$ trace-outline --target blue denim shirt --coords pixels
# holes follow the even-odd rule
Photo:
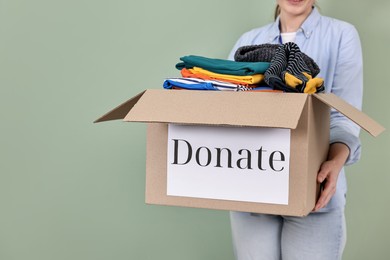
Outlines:
[[[324,79],[326,93],[333,93],[360,110],[362,106],[363,80],[363,70],[362,53],[360,39],[357,31],[353,25],[343,21],[321,15],[315,7],[297,32],[295,42],[303,52],[313,59],[318,65],[321,70],[318,76]],[[338,112],[332,109],[331,111],[330,130],[330,143],[339,142],[345,143],[350,148],[350,154],[346,164],[351,164],[360,159],[361,146],[359,136],[360,127]],[[237,49],[242,46],[269,43],[277,44],[280,40],[279,17],[274,22],[259,28],[254,29],[243,34],[236,43],[228,58],[234,60],[234,55]],[[331,208],[339,208],[345,206],[345,196],[347,188],[345,174],[343,169],[339,176],[336,193],[326,208],[325,211]]]

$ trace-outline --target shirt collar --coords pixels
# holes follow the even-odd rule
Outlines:
[[[313,10],[303,23],[300,28],[306,38],[310,38],[311,35],[313,30],[314,30],[317,25],[319,21],[321,16],[317,8],[313,6]],[[278,16],[273,24],[272,24],[269,37],[270,42],[277,40],[280,35],[280,31],[279,27],[280,17]]]

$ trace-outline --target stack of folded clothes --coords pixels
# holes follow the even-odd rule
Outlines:
[[[264,79],[264,73],[270,66],[270,62],[241,62],[221,59],[209,58],[201,56],[189,55],[180,58],[181,62],[177,63],[176,67],[181,73],[182,77],[176,78],[169,78],[164,81],[164,88],[169,89],[181,89],[204,90],[218,90],[241,91],[272,91],[271,87],[265,84]]]
[[[286,92],[315,93],[324,91],[324,82],[322,78],[316,78],[320,70],[315,62],[308,56],[300,51],[299,47],[294,43],[290,42],[283,44],[267,44],[243,46],[237,49],[233,60],[216,59],[193,55],[185,56],[180,58],[181,62],[177,63],[176,67],[181,73],[182,77],[174,78],[169,78],[164,81],[163,87],[167,89],[212,90],[249,91],[267,91]]]

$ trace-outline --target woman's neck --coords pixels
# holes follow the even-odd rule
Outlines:
[[[310,12],[301,14],[302,15],[292,15],[285,13],[281,12],[280,17],[280,30],[282,33],[289,32],[294,32],[298,31],[298,30],[306,19],[310,14]]]
[[[296,32],[300,27],[303,22],[304,21],[296,21],[288,20],[288,23],[283,22],[282,18],[281,16],[280,23],[280,30],[282,33],[291,32]]]

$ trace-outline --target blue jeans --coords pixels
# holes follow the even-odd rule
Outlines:
[[[332,209],[326,212],[312,213],[305,217],[299,217],[281,216],[240,212],[231,212],[230,214],[234,252],[237,260],[333,260],[341,259],[346,240],[346,226],[344,213],[344,209]]]

